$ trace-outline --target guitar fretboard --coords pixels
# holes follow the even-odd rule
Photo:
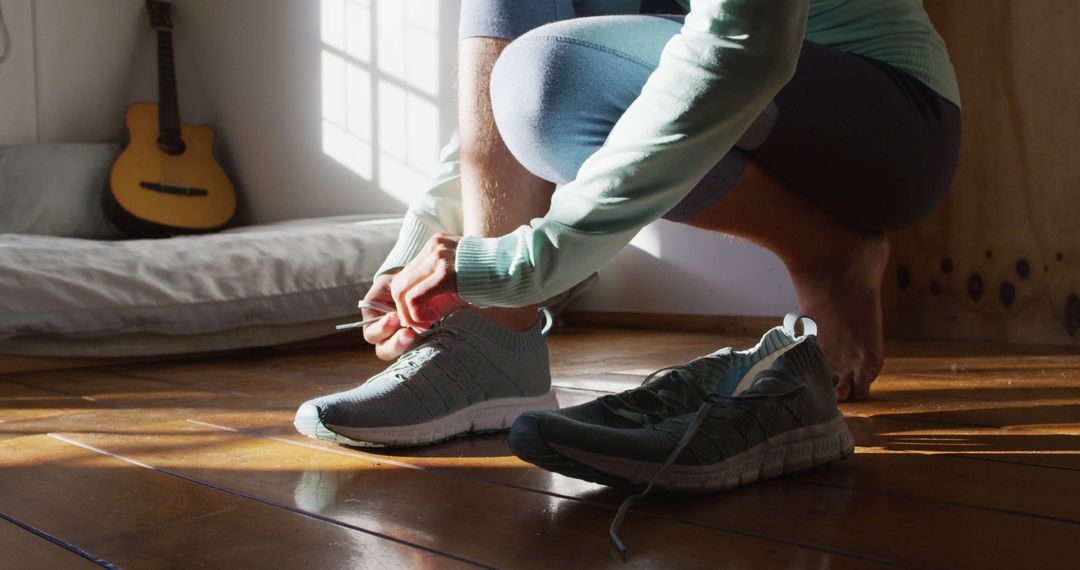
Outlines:
[[[158,50],[159,108],[159,127],[162,135],[180,137],[180,116],[172,37],[172,31],[158,28],[157,32]]]

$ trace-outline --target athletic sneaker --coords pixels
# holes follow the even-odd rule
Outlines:
[[[611,537],[622,551],[626,549],[616,532],[630,504],[656,487],[671,492],[696,493],[713,492],[818,466],[849,456],[855,446],[837,406],[828,367],[816,340],[816,324],[804,317],[804,335],[795,335],[794,325],[799,315],[788,315],[784,326],[769,331],[758,345],[744,353],[725,349],[683,365],[655,372],[639,388],[559,411],[526,413],[514,423],[509,442],[512,450],[524,460],[554,472],[607,485],[645,490],[627,500],[620,508],[611,530]]]
[[[473,312],[457,310],[420,335],[413,347],[390,366],[355,389],[314,399],[301,405],[293,422],[299,432],[317,439],[355,446],[406,446],[425,445],[469,434],[495,431],[508,428],[520,414],[528,410],[546,410],[559,407],[551,387],[544,319],[525,332],[511,331]]]

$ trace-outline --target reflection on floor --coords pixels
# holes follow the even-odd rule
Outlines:
[[[632,548],[624,563],[608,541],[607,526],[624,493],[534,469],[510,455],[503,435],[476,437],[416,450],[377,452],[324,445],[295,434],[289,424],[298,401],[349,387],[381,368],[369,349],[333,349],[0,376],[0,566],[21,567],[284,567],[721,567],[806,568],[901,566],[957,568],[1066,567],[1080,558],[1080,354],[1063,350],[950,344],[892,343],[888,363],[871,400],[842,406],[858,443],[857,455],[829,469],[707,497],[653,497],[636,505],[621,532]],[[552,337],[553,370],[563,406],[636,385],[645,373],[726,345],[746,347],[754,340],[707,335],[586,329],[559,333]]]

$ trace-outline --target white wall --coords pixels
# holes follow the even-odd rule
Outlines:
[[[242,193],[241,219],[250,222],[353,213],[402,213],[435,162],[435,143],[446,140],[455,126],[454,71],[458,0],[175,0],[176,42],[184,120],[210,123],[219,130],[219,153]],[[0,144],[34,141],[72,141],[108,140],[120,133],[123,107],[133,99],[155,99],[153,36],[144,26],[141,0],[2,0],[17,47],[10,61],[0,69]],[[584,310],[737,315],[778,315],[794,307],[794,293],[780,263],[769,253],[746,243],[660,221],[644,231],[629,249],[603,269],[600,285],[577,304]],[[341,21],[324,18],[323,5],[346,2],[355,8]],[[325,69],[339,69],[347,71],[343,81],[327,83]],[[344,139],[327,129],[330,123],[343,125]],[[408,41],[393,42],[403,24]],[[339,23],[349,36],[342,42]],[[372,22],[363,23],[368,6]]]
[[[661,220],[644,229],[627,249],[601,270],[599,284],[574,304],[575,309],[596,311],[745,316],[777,316],[796,309],[795,294],[786,270],[776,257],[766,250],[741,240]]]
[[[190,51],[183,56],[196,59],[200,84],[206,87],[209,119],[217,128],[245,205],[241,215],[256,223],[287,218],[356,213],[401,213],[414,194],[422,191],[427,174],[436,163],[439,143],[448,138],[456,123],[453,90],[453,61],[457,22],[456,2],[433,0],[375,0],[373,17],[378,20],[365,30],[360,24],[330,19],[329,27],[345,25],[350,42],[360,47],[347,53],[334,47],[322,19],[322,5],[347,4],[363,7],[367,0],[282,0],[270,3],[263,0],[177,0],[177,10],[187,15]],[[392,114],[407,102],[388,95],[377,101],[356,96],[338,101],[325,101],[323,67],[326,55],[364,77],[375,90],[418,84],[438,91],[438,96],[424,95],[425,114],[432,117],[421,124],[397,126],[383,124],[400,118]],[[328,105],[350,104],[350,126],[368,138],[371,165],[344,164],[323,151],[335,147],[324,126]],[[438,16],[423,37],[436,42],[410,64],[408,82],[390,76],[405,64],[394,59],[405,47],[385,44],[392,38],[371,39],[374,32],[403,24],[405,17],[424,19],[433,14]],[[379,158],[384,150],[404,145],[414,164],[406,170]],[[337,154],[352,153],[351,160],[363,162],[361,149],[339,148]],[[430,76],[410,77],[416,69]]]
[[[16,144],[40,142],[98,142],[119,139],[123,132],[123,111],[132,101],[156,99],[155,41],[144,17],[144,2],[140,0],[0,0],[13,41],[11,58],[0,67],[0,144]],[[202,105],[197,86],[184,82],[189,71],[180,65],[181,104],[188,119],[199,119]]]

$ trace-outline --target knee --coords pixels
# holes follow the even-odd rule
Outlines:
[[[948,191],[948,184],[928,184],[906,186],[904,196],[893,201],[892,207],[879,213],[875,225],[880,229],[886,231],[895,231],[913,226],[928,217],[939,205]]]
[[[555,38],[526,36],[510,44],[502,53],[492,72],[490,87],[492,109],[495,123],[506,146],[523,166],[539,177],[562,185],[574,179],[581,163],[591,152],[583,149],[580,134],[575,132],[584,124],[579,119],[586,101],[579,89],[581,81],[580,67],[575,64],[573,51]]]
[[[846,200],[841,207],[841,217],[861,228],[880,231],[896,231],[912,226],[929,216],[941,202],[948,189],[948,183],[924,180],[913,177],[897,176],[891,179],[865,180],[859,187],[863,190],[858,198]],[[872,192],[865,192],[869,187]]]

